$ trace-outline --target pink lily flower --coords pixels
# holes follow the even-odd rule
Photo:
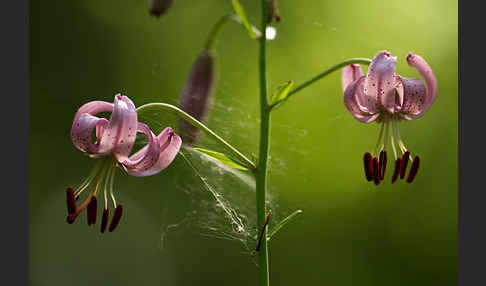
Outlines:
[[[344,103],[347,109],[355,119],[363,123],[375,121],[381,125],[378,141],[372,154],[366,152],[363,158],[365,169],[365,174],[368,181],[374,181],[377,186],[384,178],[387,160],[386,147],[389,136],[391,140],[391,144],[395,158],[395,169],[392,179],[392,184],[399,176],[403,180],[407,167],[408,161],[412,160],[412,165],[406,181],[411,183],[416,177],[421,159],[417,156],[412,159],[400,136],[398,125],[401,120],[411,120],[421,117],[431,106],[437,95],[437,80],[431,68],[421,56],[409,53],[407,57],[408,64],[420,73],[425,80],[426,85],[418,78],[408,78],[395,74],[396,64],[396,57],[392,57],[387,51],[380,51],[373,59],[365,76],[359,64],[348,65],[342,71],[342,83],[344,94]],[[396,151],[395,142],[403,155],[399,158]],[[379,157],[374,157],[377,150],[381,151]],[[389,135],[389,125],[393,126],[392,131]],[[383,130],[385,130],[385,135],[381,144]]]
[[[165,128],[157,137],[152,132],[148,126],[138,121],[137,114],[134,104],[128,97],[117,94],[114,99],[114,104],[102,101],[95,101],[89,102],[80,107],[74,118],[71,131],[72,141],[75,147],[90,157],[100,159],[90,174],[75,191],[70,186],[67,190],[68,223],[73,223],[78,215],[87,207],[88,226],[96,222],[97,201],[96,197],[103,187],[104,205],[101,227],[101,232],[105,232],[110,214],[107,197],[108,188],[115,210],[109,228],[110,232],[114,230],[120,221],[123,209],[121,204],[117,205],[113,190],[113,184],[116,167],[123,169],[130,175],[140,177],[153,175],[165,169],[173,161],[181,146],[181,138],[169,127]],[[131,155],[137,132],[144,133],[148,139],[148,143],[138,151]],[[89,187],[90,191],[87,198],[80,206],[76,207],[76,202],[82,192]],[[103,112],[112,112],[109,120],[95,116]],[[92,138],[96,138],[95,143]]]

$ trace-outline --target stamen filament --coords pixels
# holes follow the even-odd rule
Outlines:
[[[396,125],[396,129],[398,141],[399,146],[403,154],[409,150],[405,147],[405,145],[402,140],[400,134],[399,129],[399,125],[397,121]],[[411,155],[409,158],[410,162],[413,162],[412,157]]]
[[[107,190],[107,186],[109,183],[111,179],[112,174],[113,176],[113,171],[114,165],[111,165],[108,171],[108,175],[104,183],[104,209],[107,209],[108,207]]]
[[[379,133],[378,139],[374,149],[372,155],[375,156],[377,150],[380,144],[382,138],[384,127],[384,123],[382,123]]]
[[[397,154],[395,144],[395,125],[393,120],[391,123],[392,131],[392,133],[390,137],[391,137],[391,144],[394,156],[394,159],[397,160]]]
[[[114,198],[113,189],[113,185],[115,174],[115,172],[116,168],[114,167],[111,172],[112,172],[111,176],[110,177],[110,187],[109,185],[110,195],[114,205],[115,210],[117,206],[115,196]]]
[[[386,150],[386,148],[388,144],[389,127],[389,122],[384,123],[385,125],[385,133],[383,141],[382,148],[380,149],[385,150]]]
[[[104,181],[107,169],[107,167],[104,167],[101,172],[100,175],[97,180],[94,188],[92,192],[92,195],[95,196],[97,195],[99,189],[102,182]],[[108,162],[107,160],[106,162]]]
[[[91,183],[93,179],[97,176],[100,169],[104,162],[105,161],[98,161],[95,166],[92,170],[88,176],[77,188],[75,192],[75,198],[79,196]]]

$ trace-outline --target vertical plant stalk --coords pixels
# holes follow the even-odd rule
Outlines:
[[[260,117],[261,115],[260,130],[259,159],[256,171],[256,190],[257,212],[257,224],[259,228],[264,226],[267,211],[266,208],[266,197],[267,171],[269,148],[270,126],[270,110],[267,97],[266,59],[266,31],[268,8],[267,0],[261,0],[262,5],[261,28],[262,34],[260,38],[259,60],[260,82]],[[262,236],[263,237],[258,254],[259,256],[259,286],[269,286],[269,273],[268,252],[267,231],[265,227]]]

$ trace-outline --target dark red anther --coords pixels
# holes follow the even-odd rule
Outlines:
[[[106,229],[108,222],[108,221],[110,214],[110,209],[109,207],[103,210],[103,212],[101,226],[101,233],[104,233]]]
[[[394,172],[392,178],[392,183],[394,183],[398,177],[399,174],[401,169],[400,170],[401,166],[401,158],[397,158],[399,159],[396,159],[395,163],[395,167]]]
[[[119,223],[120,220],[122,216],[123,209],[123,205],[119,204],[115,209],[111,222],[109,228],[109,232],[113,232]]]
[[[71,214],[68,215],[66,220],[68,224],[70,224],[74,223],[75,220],[77,216],[77,214],[75,213]]]
[[[409,159],[410,153],[411,152],[407,151],[403,154],[401,162],[400,175],[400,179],[402,179],[404,178],[408,163]]]
[[[415,157],[413,160],[411,168],[407,178],[407,182],[410,183],[412,183],[416,176],[420,165],[420,160],[418,156],[415,156]]]
[[[367,181],[372,181],[373,179],[373,170],[372,159],[372,155],[368,152],[366,152],[363,157],[365,174]]]
[[[380,173],[379,171],[380,176],[380,180],[383,180],[384,178],[387,162],[387,154],[385,150],[380,151],[379,162]]]
[[[379,185],[380,183],[380,170],[379,161],[377,157],[374,157],[372,163],[373,161],[373,176],[375,185]]]
[[[93,196],[90,201],[87,207],[87,213],[88,225],[95,224],[96,220],[97,212],[97,201],[96,197]]]
[[[74,214],[76,210],[76,201],[74,197],[74,192],[72,188],[73,187],[68,187],[66,191],[66,199],[68,214]]]

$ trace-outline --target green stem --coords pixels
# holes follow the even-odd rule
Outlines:
[[[364,64],[369,65],[371,62],[371,60],[366,58],[352,58],[343,61],[329,68],[312,78],[296,87],[288,93],[288,94],[285,101],[286,101],[294,94],[315,82],[321,79],[329,74],[346,66],[352,64]],[[273,108],[278,104],[284,103],[282,102],[277,102],[279,103],[272,104],[269,108]]]
[[[152,110],[158,111],[162,110],[166,110],[174,113],[181,117],[194,126],[199,129],[219,143],[235,156],[246,165],[249,169],[255,169],[256,167],[254,163],[243,155],[243,154],[202,123],[190,115],[179,108],[175,106],[169,104],[163,103],[150,103],[141,106],[137,108],[137,113],[141,114],[140,113]]]
[[[266,62],[266,39],[265,34],[267,22],[267,13],[268,5],[267,0],[261,0],[262,5],[261,30],[263,34],[260,38],[259,60],[260,80],[260,108],[261,112],[260,133],[260,141],[259,160],[256,175],[256,188],[257,210],[257,226],[263,227],[267,213],[266,206],[267,164],[268,166],[270,127],[270,109],[268,104],[267,93]],[[269,286],[269,274],[268,251],[267,231],[265,227],[262,236],[263,237],[258,254],[259,254],[259,286]]]
[[[227,14],[220,18],[214,25],[211,30],[206,42],[205,49],[209,51],[213,49],[218,36],[222,28],[228,21],[228,20],[232,19],[232,14]]]

